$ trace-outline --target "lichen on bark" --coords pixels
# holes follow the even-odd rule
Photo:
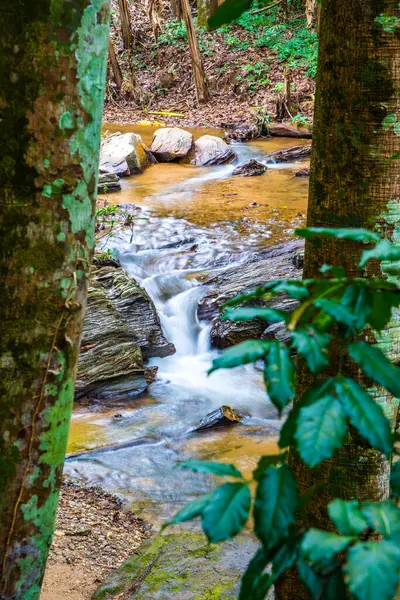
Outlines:
[[[0,58],[0,112],[2,120],[0,139],[2,154],[0,161],[0,259],[2,336],[0,342],[0,596],[3,600],[14,599],[34,600],[38,598],[53,528],[72,406],[75,374],[82,320],[87,290],[87,280],[94,244],[94,218],[103,94],[105,78],[109,15],[107,0],[33,0],[26,4],[7,0],[0,13],[0,35],[2,46]]]

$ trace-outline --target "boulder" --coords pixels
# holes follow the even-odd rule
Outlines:
[[[209,135],[205,135],[196,140],[193,147],[184,161],[197,166],[205,166],[220,165],[229,163],[236,159],[236,154],[228,144],[222,139],[218,137]]]
[[[99,175],[97,191],[98,194],[119,191],[121,190],[121,187],[119,178],[117,174],[110,172],[102,173]]]
[[[250,159],[242,163],[237,166],[232,173],[233,177],[237,175],[242,177],[257,176],[264,174],[267,169],[267,166],[260,162],[254,159]]]
[[[295,176],[298,177],[309,177],[310,175],[310,169],[309,167],[305,167],[305,168],[299,170],[295,172]]]
[[[286,123],[267,123],[263,128],[263,132],[267,135],[281,137],[304,138],[312,138],[312,126],[299,127]]]
[[[175,352],[175,348],[164,337],[156,310],[148,294],[112,260],[102,264],[94,264],[92,270],[83,330],[76,386],[76,398],[88,396],[101,400],[120,398],[140,394],[154,379],[154,371],[144,367],[144,360],[153,356],[165,357]]]
[[[204,535],[187,531],[179,531],[178,533],[160,534],[144,542],[128,560],[118,569],[110,574],[93,595],[92,600],[112,600],[119,598],[126,600],[235,600],[238,596],[240,585],[240,579],[250,560],[260,546],[252,537],[241,535],[223,544],[209,545]]]
[[[146,167],[154,162],[154,160],[149,151],[143,142],[141,136],[133,133],[119,134],[113,135],[102,142],[100,153],[100,173],[112,172],[121,177],[127,176],[143,172]]]
[[[193,145],[194,139],[192,134],[178,127],[173,127],[171,128],[165,128],[156,130],[154,134],[151,147],[151,151],[159,162],[170,162],[177,159],[181,159],[187,156]]]
[[[272,163],[291,162],[306,159],[311,157],[311,153],[312,145],[299,145],[282,150],[270,153],[265,156],[264,161]]]
[[[270,324],[266,320],[256,319],[244,322],[236,322],[220,319],[219,307],[227,300],[274,279],[293,278],[302,278],[302,257],[304,245],[304,240],[294,240],[259,252],[239,267],[235,265],[216,275],[207,281],[208,291],[204,298],[200,301],[198,308],[198,319],[211,321],[211,345],[216,348],[225,348],[247,339],[259,339]],[[283,310],[291,310],[297,306],[297,302],[283,294],[279,294],[268,301],[259,300],[245,305],[269,306]]]
[[[232,426],[242,421],[242,416],[237,412],[229,406],[223,405],[218,409],[206,415],[198,424],[192,431],[201,431],[208,430],[212,428]]]

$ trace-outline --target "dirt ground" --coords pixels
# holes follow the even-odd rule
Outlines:
[[[136,518],[134,514],[126,510],[121,501],[97,488],[89,488],[65,482],[60,496],[55,533],[49,557],[40,600],[89,600],[94,592],[110,571],[114,570],[128,558],[144,539],[151,535],[150,527],[141,519]]]

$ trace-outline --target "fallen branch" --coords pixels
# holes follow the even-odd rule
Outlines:
[[[261,13],[267,11],[276,6],[282,3],[283,0],[278,0],[278,1],[268,6],[254,11],[250,11],[250,14],[256,14]]]

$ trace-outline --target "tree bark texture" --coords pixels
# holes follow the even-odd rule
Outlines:
[[[0,317],[1,325],[0,348],[0,599],[5,600],[37,600],[52,537],[73,399],[75,374],[90,265],[94,244],[94,221],[102,109],[106,67],[109,13],[107,0],[32,0],[28,3],[5,0],[0,11],[0,79],[1,150],[0,165]]]
[[[112,70],[115,83],[118,89],[120,90],[122,86],[123,82],[123,78],[121,69],[116,55],[115,50],[113,43],[109,37],[108,44],[108,55],[110,62]]]
[[[197,24],[208,29],[208,20],[211,15],[215,12],[218,7],[218,0],[197,0],[197,11],[198,15],[197,20]]]
[[[121,29],[122,38],[123,42],[123,46],[125,50],[131,50],[132,46],[132,36],[130,24],[130,17],[127,2],[127,0],[118,0],[119,11],[120,15]]]
[[[382,123],[387,114],[400,114],[400,46],[399,33],[387,31],[377,20],[384,14],[400,17],[397,0],[330,0],[322,3],[320,31],[320,43],[307,226],[320,227],[366,227],[392,239],[399,240],[400,206],[400,161],[390,159],[400,148],[400,138],[393,127],[387,127]],[[346,445],[333,457],[311,472],[292,449],[289,460],[303,493],[316,484],[322,484],[321,491],[315,495],[309,505],[304,525],[328,529],[333,528],[325,509],[331,498],[381,500],[388,496],[390,464],[380,453],[367,447],[354,431],[350,431]],[[348,274],[383,277],[378,262],[372,260],[361,274],[356,267],[363,249],[360,244],[324,239],[320,247],[306,242],[304,278],[316,277],[322,264],[342,265]],[[380,336],[370,330],[367,340],[380,346],[395,363],[400,359],[400,322],[394,319]],[[292,570],[276,586],[277,600],[302,600],[310,597]],[[395,427],[399,402],[380,389],[372,387],[371,391]],[[355,365],[344,364],[342,373],[357,379],[367,388],[371,388],[371,382],[365,379]],[[301,364],[298,380],[298,398],[311,382],[309,372]],[[333,347],[330,362],[334,374],[337,370],[338,347]]]
[[[205,80],[205,74],[201,55],[194,27],[189,0],[180,0],[182,14],[186,25],[189,46],[191,57],[194,81],[195,85],[197,102],[200,103],[206,101],[208,97],[208,92]]]

